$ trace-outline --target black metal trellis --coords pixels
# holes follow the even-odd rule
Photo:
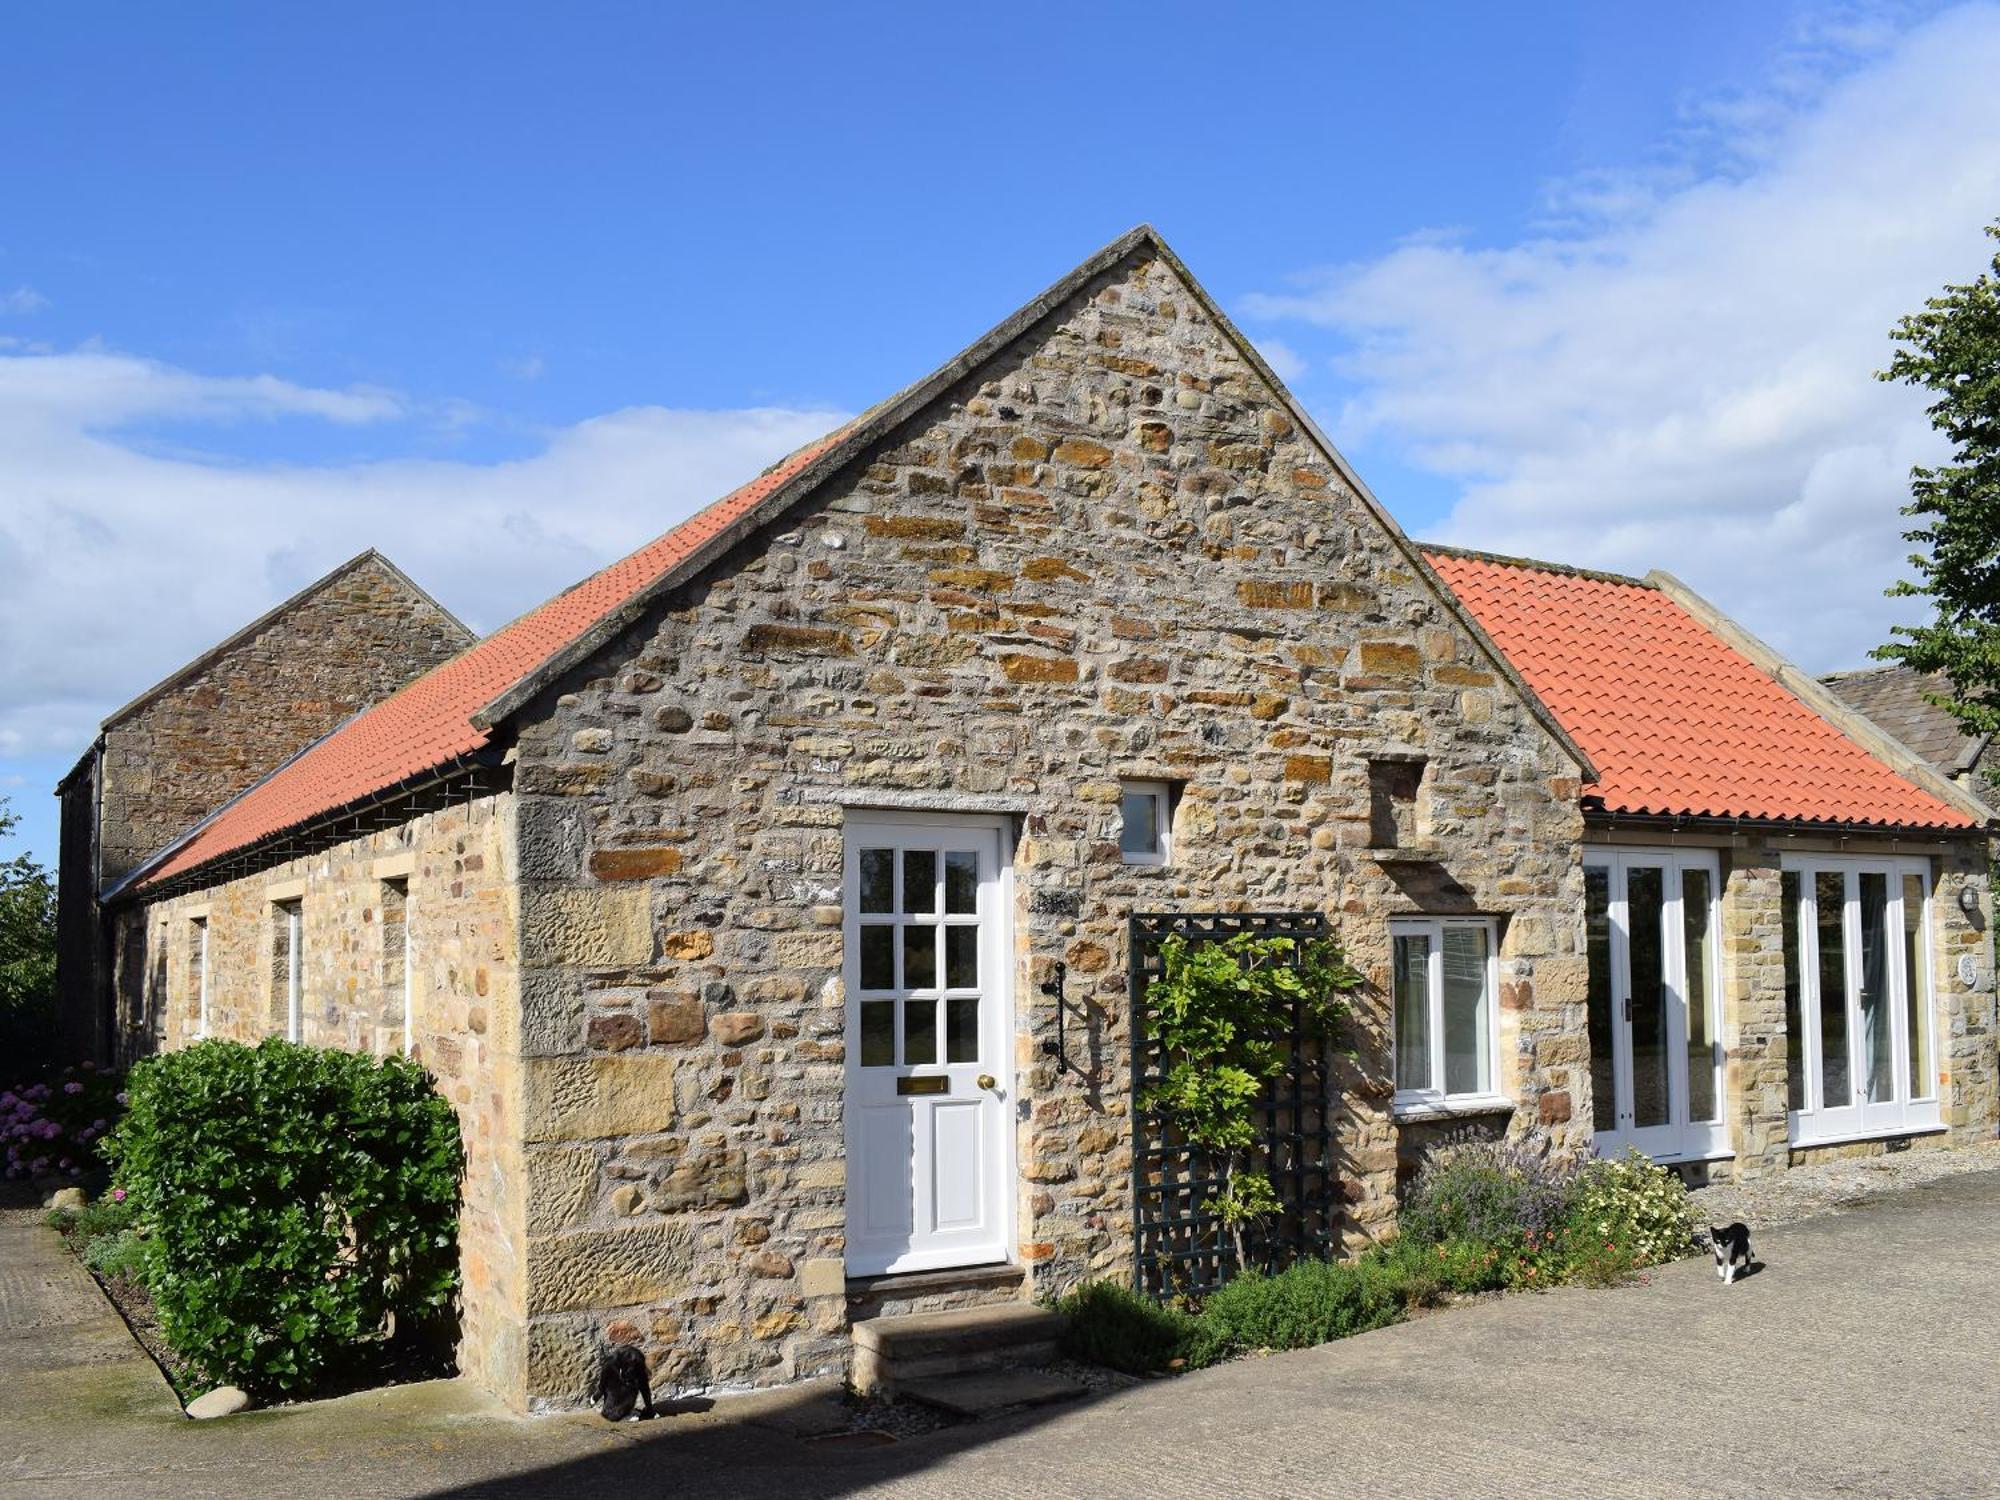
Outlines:
[[[1238,1269],[1230,1234],[1219,1216],[1204,1206],[1222,1188],[1222,1164],[1179,1138],[1156,1114],[1143,1111],[1139,1102],[1147,1086],[1160,1080],[1163,1060],[1145,998],[1150,984],[1162,972],[1160,945],[1171,934],[1193,941],[1226,939],[1241,933],[1306,942],[1332,936],[1332,928],[1322,915],[1294,913],[1134,913],[1128,923],[1132,1041],[1133,1194],[1136,1286],[1150,1295],[1207,1293],[1225,1283]],[[1245,1252],[1255,1268],[1272,1272],[1300,1258],[1331,1256],[1341,1207],[1334,1149],[1330,1042],[1310,1034],[1296,1007],[1291,1014],[1273,1016],[1270,1036],[1288,1043],[1290,1067],[1271,1082],[1257,1105],[1265,1170],[1281,1204],[1280,1213],[1247,1228]]]

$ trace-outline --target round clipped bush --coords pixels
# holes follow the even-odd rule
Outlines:
[[[388,1339],[434,1341],[453,1316],[458,1281],[456,1229],[463,1154],[456,1116],[421,1068],[401,1058],[378,1059],[269,1039],[254,1047],[215,1039],[138,1063],[128,1076],[128,1113],[103,1148],[153,1242],[144,1270],[166,1340],[202,1377],[268,1396],[300,1395],[382,1355]]]

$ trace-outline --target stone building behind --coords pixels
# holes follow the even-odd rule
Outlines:
[[[321,577],[105,718],[95,741],[56,789],[61,802],[59,890],[59,994],[66,1052],[108,1062],[149,1046],[154,1021],[141,1012],[113,1013],[110,972],[118,957],[106,950],[99,902],[137,867],[192,830],[202,819],[351,716],[464,649],[474,639],[466,627],[372,548]]]
[[[1393,1229],[1398,1182],[1440,1133],[1476,1128],[1588,1151],[1605,1131],[1599,1096],[1636,1094],[1635,1121],[1690,1090],[1694,1047],[1712,1064],[1714,1129],[1643,1141],[1716,1172],[1786,1164],[1791,952],[1782,859],[1737,859],[1731,839],[1783,843],[1787,819],[1718,808],[1629,808],[1612,794],[1630,748],[1561,696],[1561,663],[1507,638],[1543,585],[1411,543],[1167,247],[1145,228],[1110,245],[940,370],[334,731],[138,871],[118,896],[122,993],[162,1017],[167,1046],[214,1034],[412,1052],[457,1106],[467,1139],[463,1368],[521,1408],[579,1401],[604,1343],[640,1344],[665,1388],[759,1385],[850,1370],[856,1326],[919,1307],[1027,1299],[1135,1268],[1129,917],[1136,912],[1295,912],[1328,918],[1368,980],[1331,1094],[1337,1243],[1351,1249]],[[1927,1115],[1848,1139],[1991,1133],[1992,962],[1983,946],[1985,809],[1819,717],[1854,796],[1811,833],[1814,849],[1866,832],[1919,873],[1910,934],[1939,1024],[1921,1034],[1952,1091]],[[1634,942],[1663,957],[1648,990],[1668,1017],[1703,963],[1706,1031],[1686,1017],[1653,1094],[1631,1063],[1660,1049],[1606,1030]],[[1696,619],[1703,668],[1789,693],[1776,676]],[[1664,912],[1682,936],[1664,947],[1648,933]],[[1670,868],[1674,896],[1636,902]]]

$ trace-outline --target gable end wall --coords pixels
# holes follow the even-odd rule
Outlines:
[[[1587,1120],[1577,769],[1167,265],[1141,254],[1106,272],[767,533],[659,602],[627,633],[530,705],[518,721],[529,1396],[540,1403],[581,1401],[601,1339],[642,1343],[668,1387],[763,1384],[845,1369],[849,1315],[843,1275],[841,799],[1007,799],[1021,805],[1015,867],[1018,1250],[1039,1293],[1130,1270],[1125,915],[1133,909],[1289,909],[1330,913],[1369,979],[1340,1126],[1349,1244],[1389,1227],[1400,1155],[1437,1127],[1397,1129],[1387,1110],[1387,917],[1420,909],[1489,911],[1503,918],[1502,1082],[1522,1104],[1491,1129],[1541,1127],[1575,1145]],[[1371,751],[1428,756],[1421,822],[1436,861],[1386,865],[1369,856]],[[1161,777],[1181,785],[1174,864],[1162,870],[1123,865],[1115,842],[1120,777]],[[1055,1021],[1032,981],[1065,960],[1072,1003],[1088,1001],[1092,1080],[1057,1076],[1042,1049]]]

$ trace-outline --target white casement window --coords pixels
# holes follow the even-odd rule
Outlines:
[[[1120,849],[1123,863],[1158,866],[1167,864],[1171,858],[1172,822],[1172,799],[1169,784],[1153,781],[1130,781],[1123,783],[1121,800]]]
[[[196,1002],[196,1039],[207,1038],[210,1034],[209,925],[206,917],[192,919],[190,941],[191,988]]]
[[[1398,919],[1391,924],[1395,1107],[1412,1112],[1431,1107],[1503,1105],[1498,1074],[1497,944],[1494,924],[1486,918]]]
[[[302,903],[298,900],[282,900],[272,905],[272,1012],[273,1030],[281,1022],[287,1041],[302,1041]]]
[[[383,956],[383,980],[385,996],[394,1010],[400,1012],[400,1049],[405,1057],[413,1054],[415,1042],[413,1007],[413,957],[410,945],[409,877],[387,877],[382,880],[379,906]]]
[[[1931,943],[1931,879],[1928,860],[1797,855],[1784,857],[1781,881],[1788,1046],[1788,1101],[1791,1144],[1805,1145],[1941,1129]]]

